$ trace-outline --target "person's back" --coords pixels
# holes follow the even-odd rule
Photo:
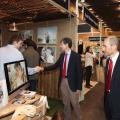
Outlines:
[[[28,68],[29,67],[34,67],[39,65],[39,57],[40,59],[39,53],[33,48],[35,47],[31,45],[33,45],[33,41],[32,40],[28,41],[30,40],[27,40],[23,43],[27,45],[27,46],[26,50],[22,52],[23,55],[25,60],[26,60]],[[37,73],[33,75],[31,75],[29,76],[30,84],[30,90],[32,91],[36,91],[36,86],[38,78],[38,73]]]
[[[35,50],[34,49],[32,46],[29,46],[26,50],[22,52],[23,55],[25,60],[26,60],[28,68],[29,67],[34,67],[39,65],[39,53]],[[38,74],[34,74],[34,75],[29,76],[29,80],[31,80],[38,77]]]
[[[10,45],[8,45],[4,47],[0,48],[0,80],[5,79],[4,70],[4,63],[7,63],[15,61],[22,60],[24,59],[22,55],[15,47],[15,46],[8,44]]]

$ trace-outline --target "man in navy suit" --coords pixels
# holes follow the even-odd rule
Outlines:
[[[69,38],[63,38],[60,42],[60,47],[63,53],[62,52],[59,58],[55,64],[47,67],[41,68],[41,70],[48,71],[57,69],[59,66],[60,70],[59,81],[58,86],[61,90],[63,103],[64,105],[64,120],[70,120],[71,107],[71,103],[74,110],[76,116],[76,120],[80,120],[81,118],[80,110],[80,106],[78,100],[78,94],[80,94],[82,89],[82,82],[83,78],[82,73],[82,68],[80,55],[72,50],[71,51],[72,44],[72,40]],[[65,54],[67,54],[66,62],[66,66],[64,63],[65,63]],[[63,71],[65,65],[65,75],[63,75]]]
[[[118,41],[117,37],[113,36],[110,36],[105,39],[103,47],[103,52],[104,50],[105,55],[110,57],[107,61],[106,65],[105,78],[105,89],[104,106],[105,110],[106,120],[120,120],[120,62],[119,45],[119,39]],[[109,69],[112,68],[111,70],[111,74],[109,77]],[[109,83],[109,79],[110,77],[110,81]],[[111,64],[112,62],[112,66]]]

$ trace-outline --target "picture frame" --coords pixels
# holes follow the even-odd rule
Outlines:
[[[19,32],[18,30],[18,35],[22,37],[23,40],[29,39],[33,40],[33,30],[20,30]]]
[[[56,26],[54,27],[44,27],[38,28],[37,35],[37,44],[56,44],[57,38],[57,27]]]
[[[6,84],[6,80],[4,79],[5,80],[0,80],[0,109],[5,106],[8,102],[8,94]]]
[[[56,59],[56,46],[39,46],[38,44],[38,51],[40,55],[40,61],[44,62],[45,63],[55,63]]]
[[[6,63],[4,63],[5,76],[6,80],[5,78],[7,84],[8,94],[9,95],[26,85],[29,81],[28,80],[28,76],[27,65],[25,60],[19,60],[21,61],[17,61]]]
[[[2,47],[2,31],[0,27],[0,47]]]

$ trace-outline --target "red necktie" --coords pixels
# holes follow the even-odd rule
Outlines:
[[[67,54],[65,54],[64,59],[64,63],[62,73],[62,77],[65,78],[66,76],[66,64],[67,58]]]
[[[111,59],[110,58],[109,65],[108,72],[107,76],[106,85],[105,89],[106,87],[106,91],[107,93],[110,89],[110,86],[112,73],[113,63]]]

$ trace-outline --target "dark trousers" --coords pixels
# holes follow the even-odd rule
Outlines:
[[[90,80],[92,72],[92,66],[87,66],[86,69],[86,86],[89,86],[90,84]]]
[[[34,91],[37,92],[37,88],[36,88],[38,80],[37,79],[35,80],[29,80],[30,85],[29,89],[30,91]]]
[[[119,105],[115,107],[115,105],[114,107],[111,99],[111,96],[109,92],[108,92],[106,93],[105,94],[105,102],[104,100],[105,103],[104,108],[105,110],[106,120],[120,120],[120,111],[119,113],[120,110],[118,106],[120,105],[118,104]],[[118,108],[117,109],[117,107],[118,107]]]
[[[110,95],[109,93],[105,93],[105,104],[104,108],[105,110],[106,120],[111,120],[112,116],[111,111],[111,106],[112,108],[111,104],[111,100]]]

